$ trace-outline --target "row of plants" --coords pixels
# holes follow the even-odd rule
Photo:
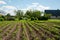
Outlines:
[[[40,33],[39,35],[43,38],[41,40],[44,40],[45,39],[45,40],[55,40],[54,37],[52,37],[52,35],[48,33],[50,31],[46,32],[46,30],[44,30],[44,29],[38,26],[36,26],[36,24],[35,25],[31,23],[32,25],[34,25],[35,29],[37,29]],[[42,34],[40,35],[40,34]],[[42,36],[41,36],[42,35]]]
[[[29,25],[28,23],[25,23],[27,29],[29,29],[30,39],[31,40],[41,40],[41,36],[40,38],[39,34],[37,34],[35,30],[30,26]]]
[[[0,38],[1,40],[6,36],[8,35],[6,34],[10,34],[9,33],[14,26],[15,25],[17,24],[14,22],[13,21],[13,25],[11,24],[12,22],[8,22],[10,23],[6,22],[7,23],[9,23],[7,24],[2,27],[1,26],[0,33]]]
[[[18,21],[14,22],[16,21],[12,22],[14,21],[8,22],[6,22],[3,28],[2,26],[0,30],[2,30],[0,34],[0,40],[60,40],[60,33],[59,35],[60,31],[59,32],[60,29],[56,28],[55,26],[54,28],[54,24],[52,24],[49,22],[39,22],[39,23],[36,21],[37,22],[33,21],[24,21],[20,20],[22,21]],[[1,24],[1,23],[0,22],[0,24]],[[7,23],[8,23],[8,24],[7,25]],[[8,25],[10,26],[7,26]],[[51,26],[50,27],[50,25],[51,25]],[[56,24],[56,26],[57,26],[57,25]]]
[[[46,30],[50,31],[51,33],[55,35],[56,38],[57,36],[57,39],[60,39],[59,37],[60,37],[59,31],[60,33],[59,29],[55,28],[52,26],[51,27],[47,25],[46,26],[46,22],[45,24],[43,23],[38,23],[40,24],[36,23],[34,24],[42,27]]]
[[[12,36],[13,32],[16,30],[17,26],[18,25],[14,25],[13,29],[12,27],[11,30],[9,32],[9,34],[8,32],[6,36],[1,39],[4,40],[9,40]]]

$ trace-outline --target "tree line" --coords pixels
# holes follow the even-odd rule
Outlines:
[[[43,17],[41,14],[43,13],[41,11],[35,10],[31,11],[33,10],[27,10],[25,14],[22,10],[18,10],[16,11],[15,9],[14,13],[17,15],[13,16],[9,14],[11,13],[9,13],[6,15],[4,15],[0,14],[0,21],[5,21],[18,20],[48,20],[50,18],[51,14],[48,14],[44,13]]]

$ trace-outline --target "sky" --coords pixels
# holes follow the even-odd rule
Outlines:
[[[23,10],[25,12],[28,10],[38,10],[43,11],[48,9],[53,10],[51,9],[55,10],[60,9],[60,5],[58,4],[60,4],[60,0],[0,0],[0,10],[4,10],[6,12],[12,14],[10,15],[14,15],[14,10]]]

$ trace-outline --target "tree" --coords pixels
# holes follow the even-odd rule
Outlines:
[[[25,16],[35,20],[39,19],[37,18],[40,17],[41,13],[41,12],[37,10],[31,11],[32,10],[28,11],[28,9],[25,14]]]
[[[39,17],[38,20],[48,20],[51,16],[51,14],[46,14],[45,12],[44,16]]]
[[[34,12],[33,10],[33,15],[31,15],[35,18],[37,18],[41,16],[41,12],[37,10],[35,10]]]
[[[11,13],[9,13],[5,16],[5,20],[9,21],[14,20],[16,19],[14,17],[9,14]]]
[[[23,11],[19,10],[15,11],[16,14],[16,18],[20,19],[19,20],[23,18]]]
[[[27,10],[25,14],[25,15],[27,18],[31,18],[32,16],[33,11],[29,10],[31,11]]]
[[[9,19],[11,15],[8,13],[9,14],[5,15],[5,20],[9,20]]]

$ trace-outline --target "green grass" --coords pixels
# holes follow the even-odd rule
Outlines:
[[[60,22],[60,19],[49,19],[48,22]]]

